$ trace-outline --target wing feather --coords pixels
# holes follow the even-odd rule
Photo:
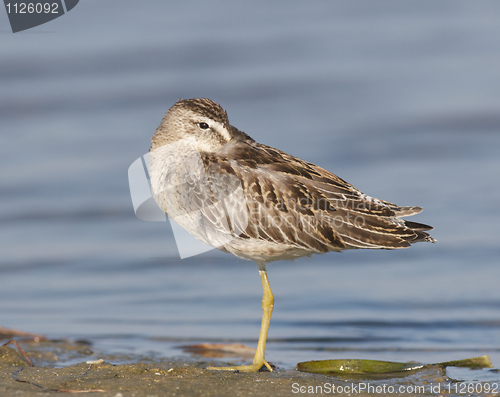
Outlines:
[[[337,176],[313,164],[304,161],[273,148],[247,140],[231,142],[215,153],[202,153],[202,157],[207,173],[219,175],[229,174],[237,178],[241,183],[245,203],[237,204],[238,209],[248,213],[248,224],[240,234],[241,238],[249,238],[286,245],[318,253],[349,248],[384,248],[391,249],[408,247],[413,242],[424,240],[433,241],[424,230],[431,230],[431,226],[406,221],[398,217],[412,215],[421,212],[421,207],[401,207],[386,201],[371,198]]]

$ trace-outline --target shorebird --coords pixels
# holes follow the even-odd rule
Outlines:
[[[348,249],[396,249],[409,247],[413,243],[421,241],[436,241],[425,231],[432,230],[431,226],[406,220],[401,217],[417,214],[423,210],[419,207],[404,207],[368,196],[344,180],[320,167],[268,146],[258,143],[247,134],[230,125],[227,114],[220,105],[206,98],[179,100],[168,110],[152,138],[149,169],[153,196],[160,208],[196,238],[221,250],[255,262],[258,266],[263,288],[263,315],[256,353],[252,365],[224,367],[208,367],[213,370],[235,370],[254,373],[264,366],[273,371],[265,357],[265,347],[274,301],[266,271],[266,264],[272,261],[293,259],[304,256]]]

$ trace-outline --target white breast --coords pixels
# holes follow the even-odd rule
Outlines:
[[[214,186],[212,181],[206,173],[200,153],[195,148],[194,142],[184,139],[151,151],[149,156],[150,160],[149,169],[151,180],[151,187],[154,199],[162,210],[172,219],[196,238],[206,244],[219,248],[226,244],[234,238],[234,225],[229,225],[227,221],[226,207],[224,201],[213,202],[213,196]],[[244,192],[240,189],[231,195],[227,200],[237,200],[244,202]],[[236,199],[234,194],[239,195]]]
[[[225,191],[226,195],[219,201],[212,202],[214,192],[220,188],[224,191],[224,187],[217,182],[217,175],[207,175],[200,154],[193,143],[187,139],[163,146],[150,152],[150,161],[149,168],[153,197],[161,209],[172,219],[196,238],[204,243],[229,252],[243,258],[261,262],[282,259],[292,259],[310,254],[308,251],[284,244],[278,244],[261,240],[240,239],[239,234],[245,230],[250,220],[248,215],[244,191],[238,179],[233,180],[241,186]]]

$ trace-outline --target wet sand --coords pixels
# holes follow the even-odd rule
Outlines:
[[[445,389],[449,381],[442,369],[431,368],[409,374],[405,376],[380,379],[352,378],[340,378],[331,376],[303,373],[293,369],[285,369],[277,368],[276,372],[242,373],[234,373],[210,371],[205,369],[208,365],[224,365],[219,361],[204,358],[192,359],[168,359],[149,357],[132,357],[121,355],[109,355],[100,357],[103,361],[99,363],[90,363],[97,360],[89,342],[46,341],[37,343],[20,343],[35,365],[30,367],[19,351],[12,345],[0,347],[0,396],[33,396],[72,395],[76,392],[89,392],[93,390],[92,395],[120,397],[125,396],[261,396],[265,395],[280,396],[303,395],[426,395],[454,395]],[[361,385],[370,386],[376,389],[369,392],[360,389]],[[349,393],[342,392],[351,386],[356,388]],[[436,388],[441,384],[441,393],[436,393]],[[396,392],[388,393],[391,387]],[[333,394],[332,387],[337,388]],[[404,393],[397,392],[404,389]]]

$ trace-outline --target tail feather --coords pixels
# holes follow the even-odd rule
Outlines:
[[[409,242],[413,243],[423,241],[434,242],[438,241],[437,240],[431,237],[429,233],[426,233],[426,231],[433,230],[433,227],[428,225],[410,221],[404,220],[405,224],[406,228],[407,227],[415,233],[415,237]]]
[[[401,207],[391,208],[396,214],[398,217],[411,216],[419,213],[422,212],[423,208],[422,207],[414,206],[409,206],[407,207]]]
[[[405,226],[413,230],[414,231],[426,231],[433,230],[433,227],[429,225],[424,224],[410,221],[404,220],[405,224]]]

